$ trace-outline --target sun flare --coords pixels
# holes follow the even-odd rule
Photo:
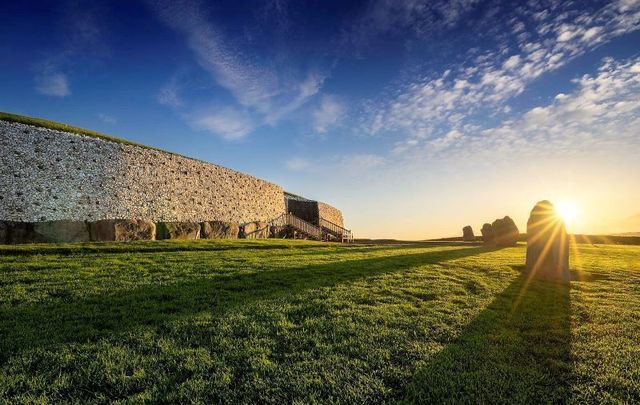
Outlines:
[[[574,222],[579,213],[579,209],[577,204],[573,201],[564,200],[557,203],[555,207],[558,214],[563,220],[567,227],[571,226]]]

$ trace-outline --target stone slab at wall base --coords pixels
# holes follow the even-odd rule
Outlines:
[[[159,222],[157,225],[157,239],[168,239],[191,240],[200,238],[200,223],[194,222]]]
[[[239,234],[239,224],[231,222],[219,221],[207,221],[201,223],[201,228],[200,237],[203,239],[237,239]]]
[[[10,221],[0,221],[0,244],[18,244],[41,243],[85,242],[89,242],[89,230],[86,221],[70,221],[62,220],[60,221],[26,222]]]
[[[75,221],[61,220],[59,221],[52,221],[38,222],[34,224],[34,230],[35,234],[41,237],[46,242],[90,242],[90,236],[88,224],[84,221]]]
[[[110,219],[95,221],[89,223],[89,233],[91,241],[124,241],[147,240],[156,240],[156,225],[151,221],[141,220]]]
[[[257,221],[253,222],[247,223],[244,226],[244,237],[247,239],[258,239],[269,238],[270,234],[270,228],[267,222]]]
[[[41,236],[36,234],[34,230],[34,224],[29,222],[9,221],[1,221],[0,230],[0,243],[9,244],[43,243],[44,241]]]
[[[0,221],[0,244],[8,244],[9,242],[9,231],[8,226],[5,221]]]

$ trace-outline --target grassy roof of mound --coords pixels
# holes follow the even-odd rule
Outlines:
[[[0,112],[0,120],[10,122],[25,124],[44,128],[72,133],[105,140],[122,144],[134,145],[152,149],[157,149],[148,146],[135,143],[122,138],[116,137],[98,132],[66,124],[40,118],[24,116],[5,112]]]
[[[70,133],[81,135],[121,144],[130,145],[158,151],[185,158],[234,171],[260,180],[265,181],[255,176],[206,161],[177,153],[146,145],[133,142],[125,139],[78,127],[45,119],[14,114],[0,111],[0,121],[12,122],[35,126]]]

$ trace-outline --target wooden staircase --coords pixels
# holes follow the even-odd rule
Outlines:
[[[345,244],[345,242],[349,243],[353,242],[353,235],[351,231],[327,220],[320,218],[319,220],[319,224],[321,228],[326,234],[331,235]]]
[[[297,234],[309,239],[324,241],[334,240],[338,240],[342,242],[353,242],[353,236],[350,230],[348,230],[321,218],[319,226],[310,223],[290,213],[284,213],[268,222],[275,232],[292,230]]]

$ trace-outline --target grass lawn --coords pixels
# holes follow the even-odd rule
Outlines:
[[[573,253],[571,265],[575,280],[568,286],[526,279],[522,274],[525,246],[492,251],[481,247],[412,245],[390,246],[343,246],[297,241],[215,241],[123,243],[76,245],[0,246],[0,403],[66,401],[290,403],[330,402],[351,403],[392,402],[627,402],[640,402],[640,246],[579,245]]]

